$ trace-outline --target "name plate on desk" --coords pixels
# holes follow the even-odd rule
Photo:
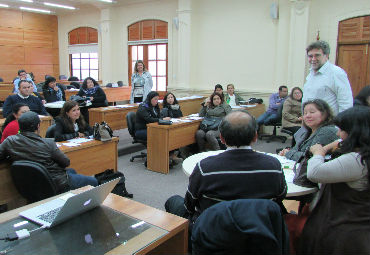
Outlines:
[[[111,252],[117,254],[131,254],[136,252],[169,233],[164,230],[116,211],[105,206],[101,206],[89,211],[53,228],[32,232],[30,238],[11,242],[0,241],[0,251],[7,251],[6,254],[104,254]],[[0,232],[4,234],[13,232],[24,228],[30,231],[39,227],[32,223],[27,223],[15,228],[17,223],[24,222],[24,218],[18,217],[0,224]]]

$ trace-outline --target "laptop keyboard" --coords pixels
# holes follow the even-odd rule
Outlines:
[[[54,209],[43,214],[38,216],[37,218],[41,219],[42,220],[47,222],[52,223],[55,218],[61,209],[63,207],[59,207],[59,208]]]

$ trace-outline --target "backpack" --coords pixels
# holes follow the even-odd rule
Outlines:
[[[125,178],[123,173],[116,171],[118,172],[114,172],[112,169],[108,169],[103,172],[95,175],[95,177],[98,181],[99,185],[100,185],[107,182],[117,178],[120,177],[122,178],[120,180],[111,192],[115,194],[124,197],[133,198],[133,194],[128,193],[125,186]]]

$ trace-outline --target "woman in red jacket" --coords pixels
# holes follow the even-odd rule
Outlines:
[[[26,112],[31,111],[30,110],[27,104],[22,103],[18,103],[12,106],[12,114],[9,114],[4,123],[2,127],[2,134],[0,143],[1,143],[9,136],[18,134],[19,128],[18,121],[17,121],[22,114]]]

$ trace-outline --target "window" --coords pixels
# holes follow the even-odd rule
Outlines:
[[[98,81],[99,77],[98,53],[72,53],[74,54],[70,54],[70,60],[71,72],[72,76],[76,76],[77,77],[81,80],[85,79],[87,77],[91,77]]]

